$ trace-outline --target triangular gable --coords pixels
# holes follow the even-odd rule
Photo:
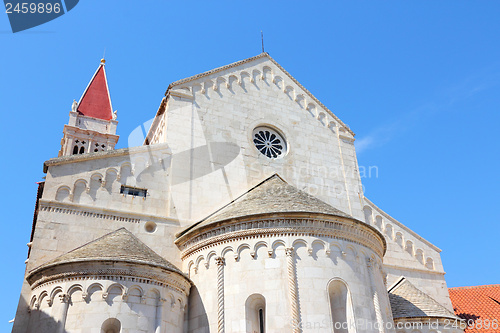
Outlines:
[[[296,93],[296,96],[306,95],[316,104],[337,121],[345,131],[349,133],[353,136],[356,134],[330,110],[324,105],[310,92],[303,86],[289,73],[266,52],[265,52],[253,57],[252,57],[230,64],[217,68],[186,78],[174,82],[169,85],[165,94],[167,96],[178,88],[187,83],[202,78],[230,69],[259,60],[259,59],[266,58],[270,61],[281,71],[283,76],[292,81],[293,83],[300,91]],[[161,114],[162,110],[159,109],[157,115]],[[184,94],[181,90],[179,93]]]
[[[112,120],[112,108],[104,65],[102,61],[99,67],[93,76],[78,103],[77,110],[79,112],[85,116],[105,120]]]

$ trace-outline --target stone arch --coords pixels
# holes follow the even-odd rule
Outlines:
[[[268,245],[266,241],[257,241],[259,242],[255,243],[254,248],[253,246],[254,257],[256,257],[260,248],[268,248]]]
[[[424,261],[424,254],[422,249],[417,249],[415,253],[415,256],[418,261],[423,265],[425,264]]]
[[[36,295],[33,295],[30,301],[29,306],[30,309],[35,309],[37,303],[37,299]]]
[[[106,292],[107,294],[114,293],[115,290],[119,290],[120,291],[115,294],[122,295],[123,295],[125,291],[125,287],[119,283],[112,283],[106,288]]]
[[[306,108],[306,109],[310,114],[312,117],[316,118],[317,116],[316,111],[316,107],[313,103],[309,103]]]
[[[233,252],[234,254],[234,250],[232,246],[226,246],[221,252],[221,256],[224,257],[230,252]]]
[[[402,233],[401,232],[397,232],[395,236],[395,240],[398,245],[403,248],[404,246],[404,238]]]
[[[195,270],[196,272],[199,268],[199,266],[202,261],[206,261],[208,267],[208,260],[205,260],[205,257],[202,255],[201,255],[197,257],[195,264]]]
[[[240,86],[244,87],[245,85],[245,81],[243,80],[248,79],[250,79],[251,75],[246,71],[242,71],[241,73],[240,71],[240,80],[239,82]]]
[[[233,86],[235,83],[238,84],[239,80],[237,76],[235,75],[230,75],[228,78],[228,83],[229,89],[233,89]]]
[[[284,92],[290,99],[290,100],[294,101],[295,99],[295,92],[294,88],[290,86],[286,86],[284,90]]]
[[[62,293],[63,291],[62,287],[58,286],[57,286],[51,291],[50,296],[49,300],[53,303],[55,298],[58,293]]]
[[[214,259],[214,261],[217,256],[217,253],[214,251],[210,251],[207,255],[206,260],[206,262],[209,266],[210,264],[210,262],[213,257]]]
[[[79,179],[74,182],[73,189],[73,202],[78,203],[79,203],[83,200],[84,202],[84,196],[86,195],[87,189],[87,181],[83,179]]]
[[[104,177],[99,173],[95,173],[91,175],[89,183],[89,193],[94,202],[95,201],[97,197],[97,192],[98,190],[101,186],[104,179]]]
[[[327,126],[330,130],[335,131],[336,125],[337,124],[333,121],[331,121],[327,124],[329,125]]]
[[[285,84],[283,79],[279,76],[274,76],[273,81],[273,82],[276,86],[278,89],[283,90],[284,86],[284,84]]]
[[[412,257],[414,254],[414,249],[413,242],[409,240],[408,241],[407,239],[405,248],[406,252],[408,252]]]
[[[302,245],[306,247],[308,247],[308,242],[306,240],[302,239],[298,238],[300,239],[295,239],[292,244],[292,248],[293,246],[294,248],[298,246],[298,245]]]
[[[257,69],[253,69],[252,71],[251,82],[252,83],[256,84],[258,77],[259,79],[262,75],[261,71]]]
[[[56,192],[55,200],[61,202],[66,202],[70,201],[71,195],[71,190],[68,186],[64,185],[58,188]]]
[[[366,223],[372,225],[373,219],[372,211],[371,207],[367,206],[364,206],[363,210],[364,214],[365,220]]]
[[[270,77],[272,76],[273,72],[272,68],[268,66],[264,66],[262,70],[263,75],[265,78]]]
[[[144,289],[141,286],[137,285],[132,285],[134,286],[130,286],[127,291],[126,294],[130,296],[137,296],[141,297],[145,295]]]
[[[115,181],[117,180],[118,176],[118,171],[114,168],[110,168],[106,170],[106,172],[103,185],[106,190],[111,194],[112,192],[112,188]]]
[[[392,239],[393,241],[393,228],[391,224],[386,224],[385,229],[385,233],[391,241]]]
[[[237,259],[241,258],[241,254],[243,250],[247,249],[251,252],[252,250],[249,244],[245,243],[241,244],[240,244],[237,249],[236,254],[235,253],[236,259]]]
[[[327,118],[326,113],[322,112],[319,112],[317,118],[322,125],[327,126],[328,119]]]
[[[213,89],[216,91],[220,91],[220,86],[222,86],[228,88],[230,88],[227,85],[228,83],[226,79],[222,76],[216,77]]]
[[[304,95],[302,94],[297,94],[294,100],[300,107],[301,108],[305,108],[306,106],[306,100]]]
[[[132,170],[132,166],[130,162],[125,162],[120,165],[120,170],[117,179],[121,184],[127,184],[128,179],[132,177],[133,173]]]
[[[425,266],[429,269],[434,270],[434,262],[432,258],[431,257],[427,257]]]

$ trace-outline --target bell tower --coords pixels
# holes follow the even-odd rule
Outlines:
[[[65,156],[106,151],[114,149],[119,137],[116,133],[116,129],[118,121],[116,120],[117,112],[113,111],[107,81],[105,69],[105,60],[101,58],[101,63],[93,76],[78,103],[74,100],[69,117],[69,122],[64,127],[63,133],[64,135],[61,141],[61,149],[58,156]]]

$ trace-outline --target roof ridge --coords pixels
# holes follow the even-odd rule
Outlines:
[[[454,290],[471,289],[476,289],[492,287],[499,287],[500,289],[500,284],[491,284],[487,285],[471,286],[449,287],[448,289],[450,290]]]

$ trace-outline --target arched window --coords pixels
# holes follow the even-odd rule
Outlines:
[[[346,285],[342,280],[332,280],[328,286],[328,290],[332,320],[333,333],[355,333],[354,316],[350,295],[350,294]]]
[[[79,154],[83,154],[85,151],[85,149],[83,145],[80,149]]]
[[[265,298],[259,294],[254,294],[249,296],[245,303],[246,315],[246,333],[264,333],[266,332],[265,328],[266,308]]]
[[[106,320],[105,320],[102,325],[101,328],[101,333],[120,333],[121,329],[121,324],[119,320],[115,318],[110,318]]]
[[[73,155],[78,154],[78,147],[76,144],[73,149]]]

